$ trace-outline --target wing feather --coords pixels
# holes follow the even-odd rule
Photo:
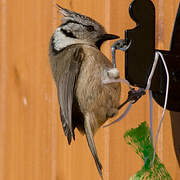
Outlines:
[[[72,122],[72,108],[74,92],[75,83],[79,73],[82,61],[84,56],[83,49],[80,47],[72,49],[74,51],[70,53],[73,54],[68,58],[70,58],[70,62],[68,66],[66,66],[66,68],[61,75],[58,82],[58,96],[60,107],[60,114],[63,127],[65,135],[67,136],[68,142],[70,145],[72,137],[75,138],[74,135],[73,127]]]

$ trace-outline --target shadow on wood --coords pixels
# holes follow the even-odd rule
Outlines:
[[[179,129],[180,125],[180,112],[174,112],[172,111],[170,112],[171,118],[172,134],[173,135],[174,147],[176,155],[179,165],[180,167],[180,133]]]

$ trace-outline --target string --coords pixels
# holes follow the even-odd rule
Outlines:
[[[152,163],[153,165],[154,161],[156,152],[156,149],[158,138],[162,124],[164,117],[167,104],[169,88],[169,74],[167,66],[163,56],[159,51],[156,51],[155,56],[154,62],[149,76],[147,81],[147,85],[146,86],[145,91],[149,90],[150,109],[150,119],[151,137],[151,141],[153,145],[153,105],[152,96],[152,92],[150,89],[152,78],[154,74],[155,70],[157,66],[157,63],[159,59],[159,55],[160,56],[162,61],[165,68],[167,78],[166,87],[165,100],[163,110],[158,128],[156,134],[155,139],[153,156]],[[105,127],[107,127],[117,122],[118,122],[126,116],[130,110],[131,106],[132,108],[132,103],[131,100],[128,106],[122,115],[116,120],[109,124],[104,126]],[[113,81],[111,79],[108,83],[108,81],[104,81],[103,83],[106,84],[110,83],[121,82],[126,83],[130,88],[130,83],[126,80],[121,79]],[[116,65],[115,56],[115,52],[116,48],[112,48],[113,66],[115,69]],[[144,91],[145,90],[141,88],[137,89],[140,90]]]
[[[121,116],[117,119],[110,123],[102,127],[104,127],[104,128],[116,123],[123,119],[128,113],[130,110],[132,106],[132,105],[131,101],[128,106]]]
[[[158,51],[155,53],[159,55],[157,56],[160,56],[162,61],[165,68],[167,79],[166,83],[166,87],[165,100],[163,110],[160,121],[156,134],[155,139],[154,150],[152,164],[154,163],[155,156],[157,143],[158,139],[158,138],[162,124],[164,117],[167,104],[168,97],[169,87],[169,74],[167,66],[163,56],[162,53],[161,53]],[[157,58],[158,60],[158,57]]]
[[[153,145],[153,105],[152,96],[152,92],[153,91],[149,90],[149,95],[150,109],[150,123],[151,137],[151,142]]]
[[[151,82],[153,76],[156,68],[157,67],[157,63],[159,59],[159,55],[160,56],[164,66],[166,73],[167,78],[166,85],[166,89],[164,105],[163,110],[160,121],[156,134],[155,139],[154,149],[152,163],[153,165],[154,161],[156,152],[156,149],[158,138],[162,124],[164,117],[166,109],[168,97],[169,87],[169,74],[167,66],[163,56],[161,52],[157,51],[156,51],[155,55],[155,59],[153,64],[151,72],[148,78],[147,85],[145,89],[145,90],[149,90],[150,105],[150,121],[151,135],[152,145],[153,143],[153,106],[152,95],[152,91],[150,90]]]

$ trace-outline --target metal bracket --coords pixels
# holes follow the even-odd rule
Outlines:
[[[155,8],[153,4],[150,0],[133,0],[129,8],[129,12],[131,17],[136,23],[136,27],[125,31],[125,40],[131,42],[131,44],[125,52],[125,76],[131,85],[136,86],[141,88],[145,88],[154,60],[155,51]],[[170,85],[168,101],[167,105],[167,109],[174,111],[180,111],[180,5],[179,5],[173,33],[172,38],[170,51],[159,50],[164,56],[169,71],[170,79]],[[159,105],[163,106],[164,102],[166,83],[166,75],[164,67],[161,61],[159,61],[152,80],[151,89],[153,93],[153,97]]]

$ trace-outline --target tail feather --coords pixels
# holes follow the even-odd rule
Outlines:
[[[103,180],[102,170],[102,166],[99,160],[96,149],[93,136],[92,130],[90,125],[89,118],[85,118],[84,126],[85,128],[85,132],[89,148],[90,148],[92,154],[96,164],[96,166],[101,177]]]

